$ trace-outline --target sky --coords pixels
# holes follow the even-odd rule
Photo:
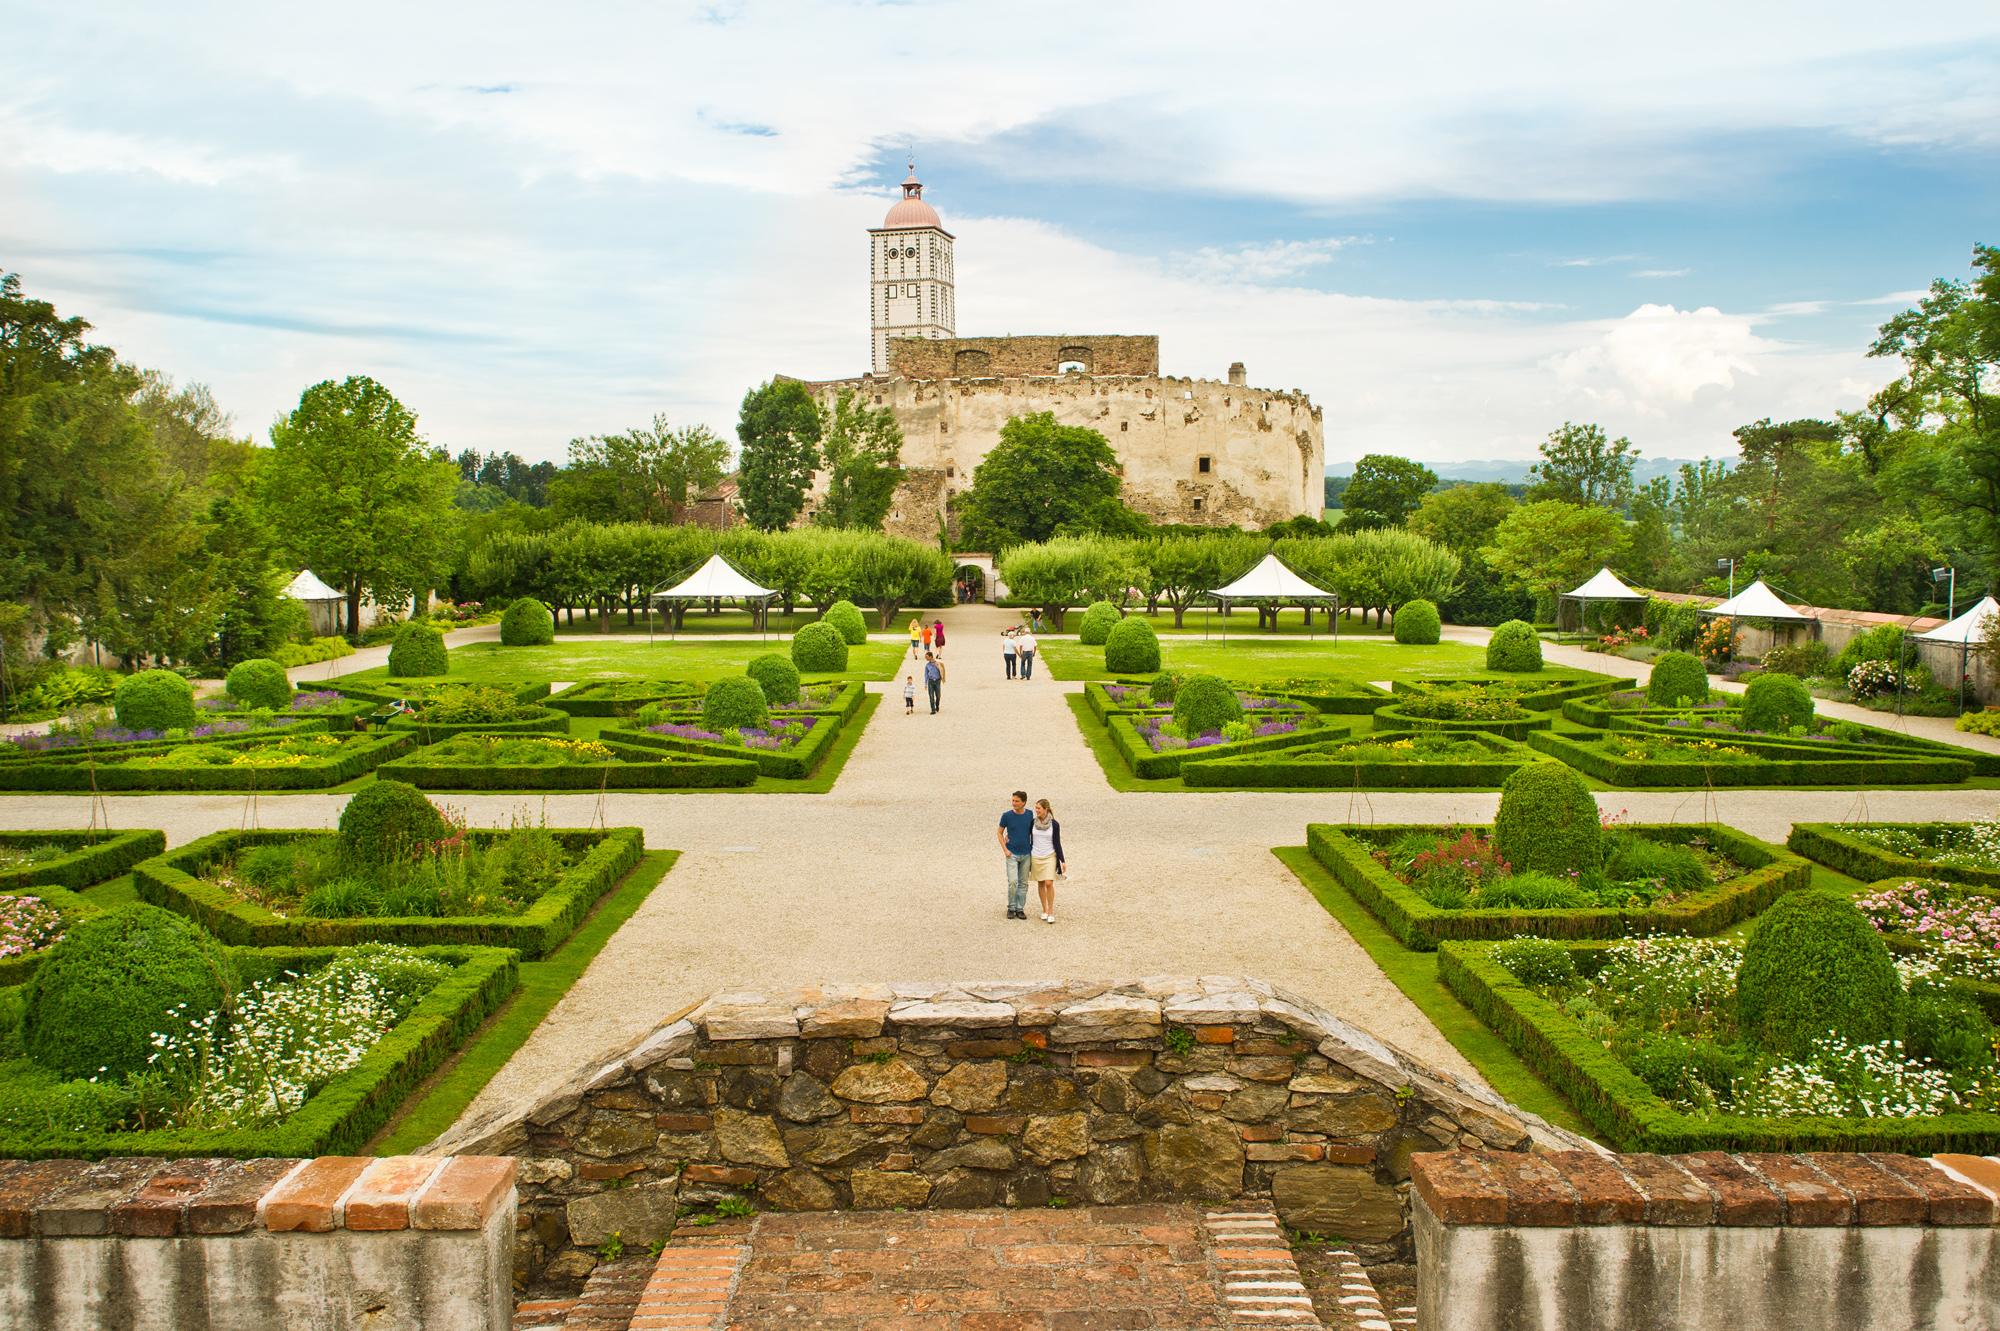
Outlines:
[[[136,363],[209,385],[242,433],[260,438],[314,381],[368,373],[398,393],[433,444],[560,459],[570,438],[642,425],[656,414],[731,436],[743,392],[775,374],[836,378],[868,367],[866,228],[881,223],[909,155],[956,242],[958,333],[1158,333],[1166,373],[1217,378],[1242,359],[1255,386],[1305,389],[1323,409],[1329,463],[1381,451],[1428,460],[1524,458],[1563,421],[1596,421],[1653,457],[1726,456],[1737,424],[1857,409],[1895,370],[1865,354],[1876,327],[1939,278],[1964,276],[1974,243],[2000,243],[2000,4],[1942,0],[1908,9],[1836,0],[1624,6],[1597,3],[1215,4],[931,0],[688,4],[347,3],[336,6],[9,0],[0,57],[0,265]]]

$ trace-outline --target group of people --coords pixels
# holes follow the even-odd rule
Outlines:
[[[1032,675],[1037,645],[1036,632],[1039,626],[1038,616],[1035,626],[1016,625],[1003,630],[1003,657],[1007,679],[1030,679]]]
[[[1067,874],[1059,823],[1054,819],[1050,801],[1038,798],[1030,812],[1026,791],[1012,791],[1009,809],[1000,815],[997,834],[1007,883],[1007,920],[1026,920],[1027,883],[1031,880],[1037,884],[1041,921],[1055,924],[1055,882]]]
[[[912,660],[922,659],[922,671],[931,714],[938,714],[941,704],[942,686],[946,677],[942,656],[945,644],[945,627],[941,618],[928,625],[913,617],[909,626]],[[915,674],[907,674],[903,690],[906,716],[913,714],[916,695]]]

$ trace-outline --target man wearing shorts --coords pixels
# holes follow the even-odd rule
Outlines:
[[[1028,888],[1035,816],[1028,810],[1026,791],[1016,790],[1011,797],[1011,809],[1000,815],[997,837],[1003,856],[1003,867],[1007,884],[1007,916],[1009,920],[1026,920],[1025,906]]]

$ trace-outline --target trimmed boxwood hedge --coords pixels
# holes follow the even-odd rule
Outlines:
[[[1980,885],[2000,886],[2000,868],[1988,869],[1969,867],[1941,866],[1899,854],[1867,842],[1840,829],[1842,825],[1823,823],[1795,823],[1786,843],[1791,850],[1847,876],[1866,882],[1888,879],[1929,878]],[[1913,832],[1940,826],[1964,826],[1934,822],[1903,824],[1858,824],[1865,826],[1883,826]]]
[[[140,829],[120,832],[64,830],[0,832],[0,847],[24,850],[51,845],[74,847],[60,858],[20,868],[0,870],[0,889],[11,890],[33,886],[53,885],[77,891],[122,875],[135,864],[165,851],[165,835],[158,830]]]
[[[816,772],[837,739],[867,696],[863,685],[855,681],[844,686],[828,707],[821,709],[793,709],[775,715],[808,715],[821,718],[807,737],[790,751],[749,750],[728,744],[657,734],[647,729],[619,727],[602,732],[603,741],[729,759],[753,761],[761,774],[786,779],[804,779]]]
[[[1531,712],[1559,712],[1572,700],[1597,697],[1633,687],[1637,681],[1630,677],[1618,677],[1592,672],[1580,672],[1568,675],[1546,675],[1538,679],[1524,679],[1520,676],[1495,673],[1392,681],[1391,691],[1396,694],[1409,694],[1428,687],[1440,685],[1504,683],[1522,690],[1518,698],[1519,705]]]
[[[545,604],[533,597],[520,597],[510,604],[500,617],[500,642],[504,646],[552,645],[555,635],[555,621],[553,613]]]
[[[697,707],[703,691],[702,685],[686,681],[644,681],[647,691],[639,693],[619,692],[629,681],[597,681],[574,684],[548,698],[547,705],[565,712],[572,717],[614,717],[631,715],[650,703],[673,700],[685,700]]]
[[[1831,753],[1799,746],[1759,745],[1757,750],[1770,756],[1753,761],[1716,762],[1627,761],[1595,747],[1595,743],[1550,733],[1530,735],[1528,743],[1594,778],[1619,787],[1743,787],[1834,786],[1863,788],[1886,785],[1948,785],[1963,782],[1973,774],[1970,763],[1946,758],[1913,756],[1887,758]]]
[[[424,722],[413,715],[399,715],[386,722],[388,730],[414,734],[420,744],[433,744],[445,739],[472,734],[543,734],[566,735],[570,732],[571,713],[552,707],[534,707],[528,714],[516,720],[501,722],[472,722],[445,724]]]
[[[1632,1070],[1550,1001],[1511,975],[1492,957],[1492,943],[1447,942],[1438,949],[1438,977],[1613,1146],[1627,1152],[1689,1153],[1708,1150],[1791,1153],[1801,1151],[1881,1151],[1925,1155],[1943,1152],[1988,1153],[2000,1145],[2000,1114],[1968,1113],[1909,1119],[1812,1117],[1760,1118],[1732,1115],[1704,1119],[1682,1114],[1657,1095]],[[1607,953],[1605,943],[1563,943],[1584,973],[1595,973]]]
[[[324,789],[350,781],[411,747],[415,741],[406,732],[352,737],[328,759],[281,767],[129,768],[110,755],[50,755],[38,761],[0,764],[0,790],[59,791],[285,790]],[[240,746],[269,742],[270,737],[232,737],[212,743]]]
[[[1440,910],[1374,860],[1372,851],[1405,833],[1426,832],[1447,840],[1471,829],[1457,825],[1378,825],[1366,828],[1331,824],[1308,825],[1308,850],[1346,890],[1377,916],[1398,939],[1413,950],[1428,951],[1448,940],[1498,939],[1526,935],[1563,939],[1619,937],[1638,933],[1713,934],[1759,912],[1783,894],[1809,885],[1812,866],[1793,854],[1720,824],[1633,825],[1629,830],[1655,840],[1683,843],[1699,835],[1748,869],[1744,874],[1668,904],[1634,908]]]
[[[1811,749],[1848,754],[1879,755],[1885,750],[1899,751],[1894,756],[1920,756],[1960,760],[1969,763],[1976,776],[2000,776],[2000,753],[1989,753],[1938,740],[1856,723],[1838,722],[1861,731],[1861,737],[1850,740],[1831,739],[1804,741]],[[1782,734],[1741,735],[1668,725],[1670,719],[1687,717],[1691,714],[1673,709],[1623,709],[1608,713],[1601,728],[1639,731],[1651,734],[1706,737],[1735,746],[1753,748],[1770,744],[1799,746],[1803,742]],[[1696,718],[1739,721],[1741,713],[1727,709],[1693,713]]]
[[[1429,789],[1497,787],[1525,762],[1538,761],[1512,742],[1477,733],[1463,736],[1493,751],[1491,759],[1475,762],[1315,762],[1297,749],[1232,757],[1189,765],[1180,773],[1188,787],[1222,787],[1239,786],[1302,789]],[[1318,733],[1335,740],[1348,737],[1323,731]]]
[[[1487,734],[1515,740],[1523,739],[1534,732],[1547,730],[1553,726],[1553,717],[1548,712],[1534,712],[1525,717],[1509,720],[1448,720],[1407,716],[1401,703],[1392,703],[1375,709],[1375,728],[1378,734],[1389,734],[1422,731],[1435,731],[1453,734]]]
[[[491,766],[444,763],[433,758],[435,748],[422,748],[377,768],[377,777],[403,781],[420,789],[458,791],[508,791],[626,789],[697,789],[747,786],[755,782],[759,769],[756,763],[711,757],[670,756],[628,743],[614,742],[607,737],[599,740],[614,753],[612,761],[588,764]]]
[[[547,682],[488,685],[474,685],[459,681],[429,678],[378,680],[354,682],[344,678],[298,685],[299,692],[334,691],[348,697],[380,705],[401,701],[420,700],[435,692],[478,687],[505,689],[516,702],[529,703],[547,698],[551,691]]]
[[[286,736],[333,731],[344,734],[353,732],[356,703],[335,704],[336,709],[303,716],[284,726],[236,733],[220,733],[177,740],[169,739],[118,742],[102,741],[48,749],[29,749],[0,741],[0,765],[16,762],[38,762],[60,757],[75,757],[84,755],[109,756],[153,752],[188,744],[203,744],[263,737]],[[248,719],[242,712],[209,712],[202,715],[203,722],[225,719]]]
[[[1163,778],[1181,774],[1184,764],[1199,764],[1216,759],[1269,749],[1279,749],[1345,734],[1346,728],[1321,726],[1192,749],[1179,749],[1155,753],[1141,736],[1129,714],[1112,714],[1105,723],[1114,745],[1135,775],[1144,778]]]
[[[639,828],[550,829],[568,851],[582,858],[522,913],[514,916],[313,918],[280,915],[196,876],[200,867],[241,847],[333,836],[331,832],[295,830],[224,831],[200,838],[171,853],[144,862],[133,870],[139,898],[190,917],[222,941],[237,946],[296,946],[341,945],[378,941],[414,946],[451,945],[513,948],[530,960],[554,949],[573,932],[592,906],[638,863],[643,853],[643,835]],[[506,833],[473,830],[465,835],[477,841],[494,841]]]
[[[69,889],[52,884],[40,884],[35,886],[6,889],[0,896],[30,896],[38,898],[61,912],[67,920],[98,913],[101,908]],[[0,988],[25,983],[39,967],[48,950],[44,949],[0,959]]]
[[[1367,691],[1356,695],[1317,694],[1296,690],[1280,691],[1238,683],[1235,687],[1260,697],[1293,701],[1321,714],[1367,715],[1390,700],[1391,694],[1372,685],[1348,685],[1346,681],[1338,681],[1341,685]],[[1121,678],[1108,681],[1090,681],[1085,684],[1083,695],[1094,716],[1102,722],[1112,715],[1171,711],[1142,702],[1114,700],[1104,688],[1106,682],[1125,686],[1144,694],[1152,681],[1144,678],[1133,679]]]
[[[518,954],[502,947],[438,946],[417,948],[419,954],[455,967],[409,1014],[350,1069],[333,1078],[295,1112],[279,1124],[232,1130],[166,1129],[124,1133],[80,1132],[60,1127],[0,1129],[0,1158],[141,1156],[257,1158],[357,1154],[421,1084],[465,1042],[518,986]],[[334,960],[340,949],[327,947],[227,948],[245,985]]]

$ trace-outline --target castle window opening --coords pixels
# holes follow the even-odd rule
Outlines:
[[[1121,421],[1119,425],[1120,432],[1129,432],[1129,422]]]
[[[1059,363],[1057,369],[1057,374],[1082,373],[1088,372],[1084,362],[1073,360],[1067,360]]]
[[[1209,474],[1212,469],[1212,457],[1207,455],[1202,455],[1197,458],[1197,472],[1200,474]]]
[[[1192,500],[1192,509],[1196,512],[1201,512],[1204,508],[1204,499],[1197,497]]]

